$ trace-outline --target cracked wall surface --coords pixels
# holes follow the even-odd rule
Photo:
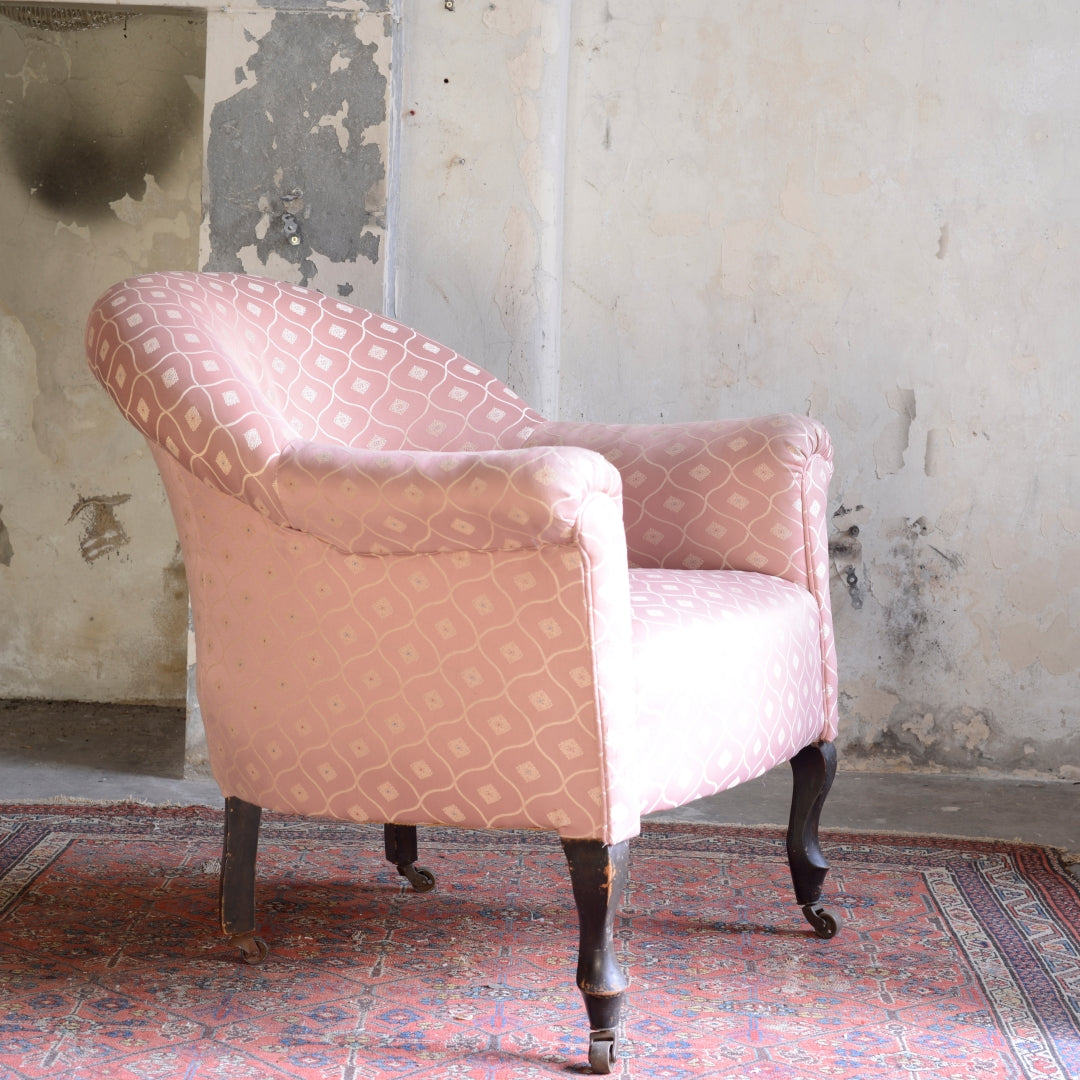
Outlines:
[[[0,357],[5,389],[0,398],[0,499],[8,558],[0,549],[0,694],[11,696],[120,700],[174,700],[182,696],[185,664],[184,637],[171,626],[184,612],[184,600],[162,586],[162,572],[174,562],[175,530],[149,453],[90,375],[84,358],[83,329],[89,307],[100,292],[121,277],[152,267],[192,268],[197,264],[205,18],[197,14],[149,14],[85,31],[59,32],[31,28],[0,17],[0,188],[7,256],[0,270]]]
[[[1080,148],[1080,13],[1066,5],[982,9],[920,0],[885,6],[838,0],[823,5],[576,0],[564,56],[558,34],[537,29],[565,11],[558,3],[458,5],[454,15],[419,7],[407,11],[402,129],[403,266],[398,269],[401,313],[506,376],[529,323],[557,327],[558,356],[529,349],[530,372],[515,388],[561,418],[639,422],[735,416],[789,410],[821,417],[834,435],[837,469],[832,491],[834,599],[841,679],[841,746],[847,761],[926,769],[984,770],[1080,779],[1080,429],[1075,296],[1080,292],[1080,208],[1073,189]],[[564,176],[560,294],[544,296],[542,244],[526,174],[537,163]],[[564,157],[529,140],[537,130],[528,96],[566,78]]]
[[[585,0],[576,10],[569,166],[562,413],[634,421],[748,414],[782,409],[810,412],[826,422],[837,446],[833,539],[854,545],[834,566],[834,603],[841,676],[842,747],[848,758],[922,768],[1025,772],[1080,778],[1080,470],[1080,388],[1076,373],[1075,295],[1080,287],[1080,210],[1070,181],[1080,149],[1080,12],[1063,6],[997,9],[991,21],[971,7],[917,1],[885,7],[838,1],[808,11],[789,5],[683,3],[674,11],[631,0]]]

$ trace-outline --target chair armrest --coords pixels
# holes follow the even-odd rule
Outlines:
[[[278,460],[275,484],[288,527],[317,536],[340,550],[355,554],[391,555],[455,551],[512,550],[575,540],[584,506],[595,497],[621,502],[621,484],[618,472],[599,455],[576,447],[560,447],[454,453],[410,451],[381,452],[307,442],[287,445]]]
[[[630,564],[646,567],[746,570],[777,576],[804,587],[812,594],[818,607],[825,703],[822,738],[833,739],[837,730],[838,682],[829,590],[827,536],[827,490],[832,471],[832,447],[827,431],[814,420],[794,415],[776,415],[753,419],[661,425],[614,425],[579,423],[548,423],[536,431],[526,445],[581,446],[600,452],[617,467],[623,479],[623,510]]]
[[[528,446],[578,446],[598,451],[619,470],[623,481],[624,516],[630,562],[641,567],[748,570],[774,575],[809,587],[818,562],[827,585],[826,492],[832,469],[832,448],[827,432],[817,421],[796,415],[784,414],[752,419],[657,425],[619,425],[553,422],[543,426],[528,440]]]

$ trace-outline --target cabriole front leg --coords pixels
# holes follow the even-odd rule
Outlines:
[[[568,862],[579,923],[579,956],[577,968],[577,984],[582,993],[590,1024],[589,1062],[594,1072],[604,1074],[611,1072],[619,1056],[617,1031],[627,980],[615,957],[613,934],[614,923],[627,878],[629,843],[625,841],[608,846],[597,840],[562,840]]]
[[[222,931],[239,950],[245,963],[256,964],[264,959],[268,951],[267,943],[255,934],[255,884],[257,851],[262,808],[236,797],[227,797],[226,801],[223,848],[220,877],[219,906]]]
[[[793,773],[793,792],[787,839],[787,852],[796,898],[817,936],[826,939],[832,938],[838,930],[838,918],[820,904],[822,887],[830,866],[820,850],[818,833],[821,812],[834,778],[836,767],[836,749],[831,741],[804,747],[790,762]]]

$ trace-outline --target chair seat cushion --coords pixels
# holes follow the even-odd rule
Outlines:
[[[823,689],[819,615],[813,596],[805,589],[781,579],[747,571],[630,570],[634,678],[636,688],[642,813],[675,807],[757,777],[821,736]]]

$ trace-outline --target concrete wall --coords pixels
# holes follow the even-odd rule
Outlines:
[[[842,747],[849,762],[887,759],[903,767],[1020,772],[1080,779],[1080,517],[1074,297],[1078,294],[1080,204],[1073,189],[1080,143],[1080,11],[1062,4],[821,3],[594,0],[499,0],[361,5],[335,12],[297,1],[293,10],[211,11],[209,21],[203,264],[266,271],[386,309],[486,364],[550,416],[655,421],[795,410],[823,418],[836,440],[834,601],[842,680]],[[38,450],[25,418],[51,387],[26,383],[1,405],[0,447]],[[88,693],[60,677],[68,634],[56,635],[25,691],[49,697]],[[5,588],[29,542],[18,534],[6,464],[0,502],[15,556],[0,571]],[[18,315],[5,336],[4,357],[39,349]],[[62,547],[65,534],[34,494],[44,546]],[[58,440],[82,463],[80,418],[66,416]],[[289,246],[281,227],[288,207],[298,207],[302,245]],[[96,684],[97,695],[131,695],[116,672]],[[133,496],[113,511],[121,519],[141,488],[133,482],[99,489]],[[12,667],[18,646],[0,637],[0,662]],[[81,474],[65,491],[98,493]],[[51,224],[57,237],[84,226]],[[160,576],[169,554],[148,560]]]
[[[276,6],[194,5],[188,12],[144,13],[91,29],[59,31],[0,18],[0,196],[9,255],[0,271],[0,361],[5,387],[0,410],[0,696],[181,702],[189,695],[186,586],[172,519],[149,454],[87,372],[81,339],[86,312],[107,284],[147,269],[231,269],[288,278],[379,309],[384,293],[391,25],[384,2],[327,5],[285,0]],[[197,758],[198,732],[188,731]]]
[[[902,4],[745,2],[608,0],[514,3],[407,6],[404,91],[403,162],[398,311],[529,389],[546,386],[536,404],[564,418],[655,421],[794,410],[824,419],[835,437],[836,614],[845,759],[884,759],[909,767],[1028,772],[1080,779],[1080,518],[1076,355],[1080,209],[1075,187],[1080,147],[1080,14],[1074,5],[908,2]],[[566,78],[563,217],[560,291],[535,321],[556,326],[557,354],[535,347],[521,365],[522,306],[544,304],[546,169],[559,189],[560,149],[543,150],[533,109],[559,109],[558,79]]]
[[[578,118],[568,193],[568,248],[561,412],[572,417],[599,408],[612,419],[658,419],[793,409],[824,419],[837,443],[836,533],[858,524],[858,536],[838,561],[835,600],[846,748],[924,766],[1043,771],[1080,779],[1080,510],[1076,298],[1080,293],[1080,206],[1075,187],[1080,151],[1080,13],[1075,5],[911,2],[882,6],[851,1],[814,5],[681,3],[676,17],[638,3],[577,4],[573,109]]]
[[[82,331],[90,303],[113,281],[150,267],[193,268],[197,262],[202,158],[201,143],[205,21],[202,15],[153,14],[85,31],[58,33],[0,18],[0,205],[5,255],[0,267],[0,582],[0,696],[171,701],[183,696],[186,655],[184,630],[186,585],[174,527],[152,462],[143,444],[90,376],[85,360]]]
[[[398,316],[476,357],[544,414],[556,415],[560,391],[564,226],[564,200],[570,20],[570,0],[516,0],[512,3],[404,4],[399,190],[392,297]]]
[[[845,748],[924,766],[1045,772],[1080,779],[1080,426],[1074,298],[1080,294],[1080,204],[1074,187],[1080,153],[1080,11],[1074,5],[922,2],[873,6],[852,1],[816,5],[683,3],[677,19],[646,15],[647,4],[582,3],[576,32],[578,133],[567,232],[581,240],[569,251],[562,412],[576,416],[617,386],[627,401],[604,410],[615,419],[703,416],[784,408],[807,411],[827,422],[838,449],[833,496],[837,534],[857,523],[857,541],[838,559],[835,597]]]

